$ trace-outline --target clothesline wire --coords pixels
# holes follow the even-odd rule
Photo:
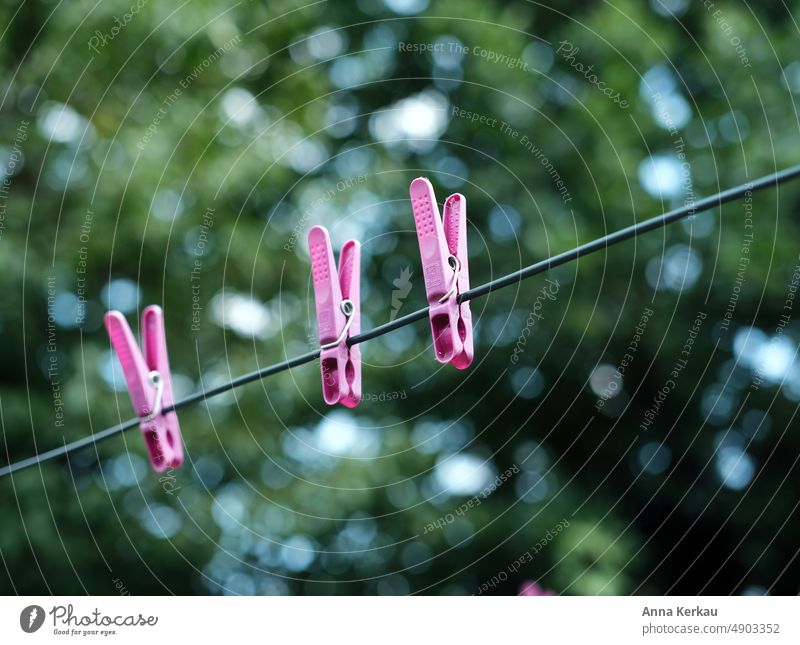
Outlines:
[[[472,300],[585,256],[691,216],[739,199],[753,193],[787,182],[800,176],[800,164],[734,187],[616,231],[489,282],[458,295],[458,303]],[[316,360],[320,355],[320,349],[312,351],[243,375],[212,388],[194,393],[164,408],[162,414],[180,410],[255,381],[260,380]],[[0,469],[0,478],[55,458],[61,457],[119,434],[140,425],[139,418],[134,418],[59,447],[16,462]],[[348,346],[366,342],[418,321],[425,319],[430,308],[426,307],[347,339]]]

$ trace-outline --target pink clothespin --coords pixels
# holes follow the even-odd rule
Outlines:
[[[113,347],[121,364],[132,403],[138,416],[153,469],[158,472],[180,466],[183,460],[183,445],[177,416],[174,411],[162,415],[162,409],[173,405],[173,399],[162,308],[152,305],[143,310],[141,329],[143,347],[141,351],[125,318],[119,311],[108,311],[105,316],[105,324]]]
[[[450,363],[459,369],[466,369],[471,363],[474,355],[473,342],[472,320],[469,302],[457,303],[458,295],[469,290],[469,274],[466,229],[466,201],[464,196],[457,193],[449,196],[444,205],[444,223],[441,219],[433,187],[427,179],[420,177],[411,182],[410,193],[421,256],[425,286],[430,307],[429,313],[436,359],[442,363]]]
[[[323,395],[325,402],[332,405],[338,403],[350,408],[356,407],[361,399],[361,355],[358,345],[348,346],[347,339],[360,333],[360,243],[351,239],[342,247],[337,274],[330,238],[327,230],[320,226],[313,226],[308,235],[317,315],[318,335],[321,346],[321,366]]]
[[[556,595],[554,591],[545,588],[536,582],[531,580],[524,580],[520,586],[518,596],[552,596]]]

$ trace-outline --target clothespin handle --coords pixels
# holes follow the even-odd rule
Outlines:
[[[324,227],[314,225],[309,232],[308,239],[316,306],[318,333],[321,349],[320,359],[324,400],[329,404],[340,403],[348,407],[354,407],[361,401],[361,357],[359,348],[347,346],[347,338],[360,333],[360,244],[354,240],[348,241],[341,250],[338,272],[334,260],[332,246],[328,232]]]
[[[470,290],[469,265],[467,238],[466,199],[463,195],[456,193],[449,196],[445,202],[444,208],[443,225],[451,258],[455,259],[457,266],[454,271],[453,288],[455,297]],[[470,303],[466,301],[458,304],[458,314],[457,333],[461,341],[462,351],[454,353],[450,363],[458,369],[465,369],[471,364],[474,356],[473,325]]]
[[[458,294],[468,290],[469,278],[466,237],[466,201],[462,194],[451,195],[445,203],[444,223],[440,216],[438,206],[432,185],[425,177],[412,180],[410,193],[423,270],[435,356],[439,362],[452,364],[461,370],[471,364],[473,353],[471,312],[468,303],[458,304],[457,300]]]
[[[173,402],[170,372],[167,353],[163,313],[160,307],[153,304],[144,310],[142,316],[142,334],[143,346],[141,351],[123,313],[116,311],[108,311],[105,316],[105,324],[113,347],[119,359],[134,409],[140,420],[140,425],[153,469],[159,472],[180,466],[183,460],[183,445],[177,416],[174,411],[163,414],[164,408],[171,406]]]

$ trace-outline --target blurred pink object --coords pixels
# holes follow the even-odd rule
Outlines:
[[[535,581],[528,580],[521,583],[519,594],[521,596],[554,596],[556,595],[554,591],[544,588]]]

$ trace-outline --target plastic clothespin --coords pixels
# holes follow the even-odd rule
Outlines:
[[[332,405],[338,403],[350,408],[355,407],[361,400],[361,355],[358,345],[348,346],[347,339],[360,333],[360,243],[351,239],[342,247],[337,274],[329,233],[324,227],[314,226],[309,230],[308,239],[311,258],[317,317],[318,335],[321,346],[320,356],[324,402]]]
[[[472,319],[469,302],[457,303],[457,296],[469,290],[469,273],[466,228],[466,198],[458,193],[449,196],[444,205],[444,222],[440,217],[439,210],[432,184],[425,178],[421,177],[411,181],[410,194],[420,249],[425,286],[429,305],[429,313],[436,359],[442,363],[449,363],[460,369],[465,369],[472,363],[474,353],[473,342]]]
[[[105,316],[105,324],[113,347],[120,361],[132,403],[138,417],[153,469],[158,472],[180,466],[183,461],[183,445],[177,416],[174,410],[162,415],[162,409],[173,405],[173,397],[165,334],[163,311],[159,306],[151,305],[143,311],[141,324],[142,352],[123,314],[118,311],[108,311]]]

